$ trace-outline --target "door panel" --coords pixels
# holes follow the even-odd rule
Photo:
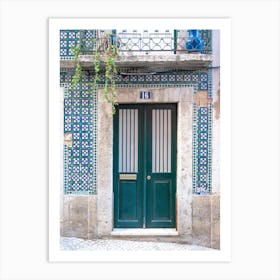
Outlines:
[[[119,107],[114,117],[114,126],[113,157],[114,172],[113,176],[114,186],[114,227],[119,228],[138,228],[143,226],[143,182],[142,169],[139,169],[139,163],[143,161],[143,150],[141,145],[139,145],[139,135],[143,129],[143,122],[139,121],[139,113],[141,120],[143,117],[137,106],[132,105],[128,106],[123,105]]]
[[[137,186],[136,181],[120,181],[119,186],[119,220],[130,222],[129,221],[137,222]]]
[[[153,222],[157,221],[166,220],[170,221],[170,209],[171,211],[170,199],[172,191],[172,185],[170,181],[171,180],[154,180],[154,181],[151,188],[152,204],[152,220]],[[161,202],[165,201],[168,203],[163,203]]]
[[[114,220],[114,226],[118,228],[123,227],[138,227],[159,228],[175,227],[175,204],[176,182],[176,105],[172,104],[139,104],[137,105],[119,105],[117,112],[114,118]]]
[[[147,175],[152,178],[147,181],[147,198],[146,227],[155,228],[164,228],[175,227],[175,205],[176,183],[176,105],[172,104],[166,104],[162,105],[155,105],[147,107],[147,120],[151,119],[147,123],[147,167],[146,165]]]

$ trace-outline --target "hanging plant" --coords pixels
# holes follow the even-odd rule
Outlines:
[[[112,35],[107,33],[98,38],[92,39],[93,45],[92,53],[93,55],[93,68],[94,72],[93,87],[94,90],[98,90],[100,82],[100,76],[104,72],[105,81],[104,82],[104,97],[107,102],[111,104],[113,115],[116,111],[116,91],[115,78],[118,72],[116,62],[116,58],[119,57],[119,50],[120,42]],[[76,85],[82,81],[82,68],[79,60],[79,56],[82,52],[81,44],[79,44],[73,49],[74,53],[74,59],[76,62],[76,66],[74,75],[71,82],[71,89],[73,89]]]
[[[81,49],[81,47],[79,43],[74,49],[73,47],[74,55],[74,59],[76,62],[75,74],[74,75],[72,79],[70,89],[73,90],[76,85],[80,82],[81,82],[82,74],[82,68],[79,61],[78,62],[78,57],[80,53]]]

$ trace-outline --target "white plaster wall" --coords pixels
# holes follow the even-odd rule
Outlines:
[[[64,198],[64,152],[63,154],[64,146],[64,87],[60,87],[60,221],[62,224],[63,220],[64,214],[63,212]]]
[[[213,112],[212,145],[212,193],[220,193],[220,35],[218,30],[214,30],[212,34],[213,38],[212,43],[213,41],[213,59],[212,68],[213,66],[212,73],[212,83],[213,105]],[[226,94],[225,92],[221,94]]]
[[[213,67],[217,67],[220,66],[220,31],[218,30],[213,30],[212,33],[212,48],[213,60],[212,65]]]
[[[178,103],[178,117],[177,124],[178,128],[177,137],[177,189],[176,193],[177,197],[177,229],[179,234],[190,234],[192,230],[192,102],[183,101]]]
[[[97,97],[98,105],[98,121],[97,156],[97,232],[98,236],[108,235],[111,233],[113,226],[113,180],[112,176],[113,172],[113,121],[112,108],[110,104],[102,97],[103,93],[104,92],[100,91]]]

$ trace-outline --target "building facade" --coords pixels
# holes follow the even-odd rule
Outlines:
[[[220,97],[219,30],[60,30],[60,82],[62,99],[63,123],[62,139],[63,161],[61,196],[61,235],[88,239],[99,238],[129,238],[167,240],[179,240],[214,248],[220,248],[220,185],[219,174],[220,170],[219,157]],[[109,34],[111,43],[116,45],[120,53],[116,60],[117,72],[114,76],[117,106],[115,115],[110,103],[103,97],[106,78],[105,70],[101,67],[98,87],[94,88],[93,83],[95,76],[92,50],[99,48],[98,41],[105,34]],[[81,68],[81,78],[73,87],[72,83],[78,61]],[[80,46],[80,54],[75,61],[75,46]]]

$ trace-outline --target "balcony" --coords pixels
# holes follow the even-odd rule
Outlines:
[[[61,65],[62,68],[70,68],[74,67],[76,62],[73,59],[74,53],[73,48],[80,43],[81,50],[79,58],[82,67],[86,69],[91,68],[93,64],[93,50],[101,50],[104,45],[104,40],[110,40],[109,44],[115,44],[119,53],[116,63],[120,71],[127,73],[141,73],[162,72],[178,70],[191,70],[206,69],[212,61],[211,30],[172,30],[158,31],[160,30],[151,31],[145,30],[140,32],[136,30],[129,31],[123,30],[61,30],[61,43],[60,47]],[[104,65],[101,64],[101,70]]]

